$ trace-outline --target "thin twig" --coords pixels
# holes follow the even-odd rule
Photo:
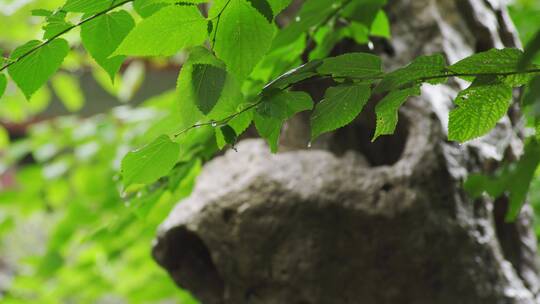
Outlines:
[[[334,11],[321,22],[317,24],[315,28],[311,31],[310,37],[306,43],[306,47],[309,47],[314,41],[314,37],[316,34],[320,29],[320,28],[328,23],[342,11],[348,4],[352,2],[352,0],[346,0],[341,3]]]
[[[219,27],[221,19],[221,17],[225,10],[228,6],[232,0],[228,0],[227,2],[218,14],[214,17],[208,20],[212,20],[217,19],[216,24],[216,28],[214,29],[214,33],[212,38],[211,47],[212,51],[214,50],[214,46],[216,41],[217,34]]]

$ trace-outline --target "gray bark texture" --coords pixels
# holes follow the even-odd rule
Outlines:
[[[514,107],[488,136],[463,145],[446,141],[447,114],[456,95],[466,84],[455,80],[447,85],[423,86],[423,96],[409,100],[402,110],[397,134],[370,144],[374,123],[372,109],[368,109],[352,125],[330,135],[306,150],[307,124],[302,117],[291,122],[284,130],[281,154],[272,155],[261,140],[249,139],[239,143],[237,152],[231,150],[206,164],[191,197],[179,203],[161,227],[153,251],[155,259],[167,270],[178,285],[190,291],[205,304],[229,304],[408,303],[426,304],[483,303],[539,303],[539,283],[536,262],[536,239],[531,228],[532,212],[526,205],[516,223],[504,223],[507,198],[471,200],[462,189],[462,181],[471,172],[491,172],[503,161],[514,159],[522,153],[519,110]],[[495,47],[520,46],[504,5],[495,0],[394,0],[387,7],[391,18],[393,38],[390,42],[376,43],[375,51],[384,57],[388,69],[396,68],[423,54],[443,53],[451,63],[473,53]],[[318,85],[308,89],[315,96],[321,93]],[[344,45],[347,52],[355,48]]]

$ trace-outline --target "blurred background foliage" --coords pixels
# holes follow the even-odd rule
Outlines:
[[[190,193],[195,179],[205,159],[217,151],[213,128],[200,128],[185,140],[191,144],[184,146],[185,161],[174,168],[174,178],[158,182],[155,189],[122,189],[117,175],[121,158],[129,151],[159,135],[174,130],[174,116],[169,113],[175,106],[175,93],[167,91],[174,88],[179,67],[185,58],[182,53],[168,60],[156,59],[127,61],[113,84],[108,77],[83,50],[70,53],[60,72],[29,101],[11,83],[0,103],[0,302],[5,303],[197,303],[189,294],[177,288],[165,272],[154,263],[150,255],[151,243],[156,230],[175,203]],[[0,46],[3,56],[30,39],[41,38],[42,18],[31,15],[33,9],[57,9],[65,0],[0,0],[0,28],[5,29],[0,36]],[[286,48],[270,53],[252,75],[253,80],[244,87],[244,93],[255,92],[270,79],[296,65],[305,47],[305,37],[300,37]],[[344,37],[350,37],[360,44],[367,44],[370,36],[390,37],[386,17],[380,15],[372,29],[357,26],[347,30],[322,27],[314,37],[319,46],[310,54],[310,59],[325,57],[335,42]],[[528,42],[539,28],[540,0],[516,0],[511,5],[511,12],[524,42]],[[540,211],[540,178],[536,178],[531,193],[531,202]],[[79,33],[71,33],[66,36],[73,46],[78,44]],[[194,154],[201,156],[192,160]]]
[[[510,13],[515,24],[519,32],[522,41],[524,45],[527,45],[538,31],[540,31],[540,1],[536,0],[514,0],[509,7]],[[534,208],[536,217],[535,226],[536,233],[539,239],[540,237],[540,170],[536,174],[536,178],[533,180],[529,194],[530,201]],[[535,62],[540,64],[540,59],[537,55]]]

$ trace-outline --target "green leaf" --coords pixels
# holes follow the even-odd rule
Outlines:
[[[361,23],[368,27],[372,25],[376,19],[378,11],[386,4],[387,0],[357,0],[355,1],[351,1],[350,4],[345,7],[342,13],[347,19]]]
[[[42,43],[36,40],[31,41],[15,50],[11,55],[11,59],[15,60],[30,51],[34,50],[23,58],[21,58],[7,69],[11,77],[28,99],[47,81],[50,76],[56,72],[69,52],[69,47],[67,41],[60,39],[55,39],[38,49],[34,49]]]
[[[274,32],[274,27],[245,0],[231,0],[228,6],[225,7],[219,19],[219,24],[214,26],[212,35],[215,37],[214,48],[217,57],[224,61],[227,66],[227,70],[240,80],[245,79],[270,48]],[[218,5],[211,11],[210,16],[216,16],[221,11]]]
[[[113,81],[126,56],[116,56],[109,58],[110,56],[125,38],[135,25],[134,21],[130,14],[123,10],[100,16],[91,21],[86,23],[81,26],[81,38],[84,46],[96,61],[108,74]]]
[[[447,78],[438,76],[444,76],[446,68],[445,58],[440,54],[429,56],[420,56],[415,59],[407,66],[394,71],[387,74],[375,89],[374,92],[378,94],[383,93],[387,91],[403,89],[408,87],[412,87],[423,82],[427,82],[433,84],[437,84],[446,82]],[[431,77],[435,77],[432,79],[427,79]]]
[[[216,136],[218,147],[219,149],[223,149],[227,144],[233,146],[237,143],[238,136],[234,128],[229,125],[225,125],[216,130]]]
[[[240,90],[240,85],[232,75],[228,73],[227,74],[217,101],[213,99],[217,94],[212,95],[196,89],[194,75],[195,66],[200,65],[210,65],[214,67],[213,72],[220,74],[217,69],[223,70],[225,65],[209,51],[203,47],[197,47],[192,49],[189,57],[182,67],[178,80],[177,87],[177,91],[179,98],[179,109],[178,128],[180,129],[189,127],[195,123],[204,119],[219,120],[237,112],[238,106],[245,101]],[[210,112],[205,115],[199,108],[197,100],[210,100],[212,101],[203,106],[203,109],[209,109],[210,105],[214,104]],[[199,71],[197,74],[202,75]],[[201,67],[198,68],[202,71]]]
[[[350,36],[351,31],[349,27],[345,27],[335,28],[332,26],[322,26],[313,36],[313,40],[316,44],[314,48],[310,51],[309,56],[309,60],[319,59],[323,59],[329,56],[337,44],[345,38]]]
[[[514,221],[519,214],[526,200],[530,187],[531,183],[535,177],[535,173],[540,163],[540,146],[537,141],[531,141],[526,145],[524,154],[512,170],[511,178],[508,179],[509,184],[508,188],[510,192],[510,207],[506,219],[509,221]]]
[[[523,54],[521,50],[510,48],[504,49],[492,49],[488,51],[475,54],[456,63],[448,68],[451,71],[457,73],[473,74],[488,73],[504,73],[516,71],[517,64]]]
[[[349,53],[343,55],[324,59],[323,64],[317,69],[319,73],[331,75],[334,77],[354,77],[363,78],[382,75],[381,61],[379,57],[371,54],[363,53]]]
[[[202,16],[197,8],[192,6],[169,6],[160,10],[146,19],[142,20],[127,36],[120,45],[113,55],[147,56],[170,56],[187,47],[202,44],[207,37],[207,22]]]
[[[192,81],[193,91],[196,99],[195,102],[197,106],[201,111],[205,115],[211,112],[218,101],[223,90],[227,76],[227,72],[222,68],[207,64],[193,64]]]
[[[70,112],[75,112],[79,110],[84,106],[85,100],[84,96],[81,89],[78,79],[68,74],[64,73],[61,73],[54,76],[51,82],[56,94]]]
[[[451,111],[449,117],[449,139],[455,141],[464,142],[484,135],[494,128],[496,124],[506,113],[511,103],[512,95],[512,88],[505,84],[498,82],[493,82],[489,83],[474,83],[468,88],[460,93],[454,102],[458,108]]]
[[[373,36],[381,37],[385,38],[390,39],[391,37],[390,23],[386,14],[384,10],[380,10],[377,14],[371,26],[370,33]]]
[[[282,89],[287,87],[292,84],[294,84],[314,76],[318,75],[317,68],[324,62],[321,60],[314,60],[294,69],[287,72],[277,78],[268,84],[264,89],[265,91],[269,91],[277,88]]]
[[[269,23],[272,23],[274,18],[272,7],[270,5],[267,0],[247,0],[260,14],[266,18]]]
[[[5,75],[6,74],[0,73],[0,98],[2,97],[5,92],[7,85],[7,79]]]
[[[523,106],[532,106],[536,104],[540,106],[540,76],[536,76],[535,78],[531,80],[530,84],[527,87],[527,89],[524,94],[522,102]]]
[[[62,8],[63,10],[68,12],[89,13],[96,13],[104,11],[122,2],[122,0],[67,0],[66,4]]]
[[[73,25],[65,20],[66,16],[66,12],[62,11],[59,11],[47,17],[46,21],[47,21],[46,25],[43,28],[44,32],[43,39],[47,40],[61,33],[70,28]]]
[[[277,16],[280,12],[286,8],[291,4],[292,0],[268,0],[269,3],[272,8],[273,12],[274,12],[274,16]]]
[[[312,140],[324,133],[332,131],[342,127],[353,121],[360,113],[370,97],[370,89],[369,85],[348,84],[330,88],[326,92],[325,97],[315,108],[314,112],[311,118]]]
[[[164,7],[179,3],[183,5],[193,5],[208,2],[207,0],[186,0],[182,1],[176,0],[135,0],[133,3],[133,7],[138,14],[144,18],[146,18],[150,16]]]
[[[48,17],[52,15],[53,15],[54,12],[49,10],[43,9],[36,9],[31,11],[32,16],[44,17]]]
[[[173,168],[177,161],[179,156],[180,150],[179,144],[172,142],[168,136],[163,135],[159,137],[151,143],[144,147],[138,150],[130,152],[126,155],[122,161],[121,170],[124,184],[126,187],[133,184],[147,184],[152,183],[164,176]]]
[[[390,135],[394,133],[398,122],[398,110],[410,96],[416,96],[421,94],[419,85],[411,88],[390,92],[378,103],[375,109],[377,119],[376,126],[376,130],[372,140],[375,141],[379,137],[383,135]]]
[[[259,134],[267,141],[273,153],[276,153],[278,149],[279,138],[282,127],[285,121],[293,116],[297,113],[313,109],[313,102],[310,96],[303,92],[290,92],[278,91],[271,95],[263,96],[262,102],[257,108],[254,117],[255,125]]]
[[[528,68],[532,63],[535,57],[540,51],[540,31],[538,31],[534,37],[532,39],[527,45],[525,49],[525,51],[523,55],[520,59],[518,63],[518,69],[523,70]]]

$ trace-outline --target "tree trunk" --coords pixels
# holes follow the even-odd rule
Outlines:
[[[412,303],[419,304],[490,303],[539,303],[539,284],[536,263],[536,240],[531,227],[531,208],[526,206],[516,223],[504,223],[507,198],[471,200],[462,189],[462,181],[470,172],[495,170],[502,161],[517,158],[522,151],[519,111],[515,106],[490,135],[461,146],[446,140],[447,117],[453,98],[466,84],[455,80],[448,85],[424,86],[422,96],[409,100],[402,110],[397,134],[370,144],[374,126],[373,111],[368,109],[351,125],[327,137],[312,148],[271,155],[261,140],[247,140],[238,144],[238,152],[230,151],[207,164],[191,197],[180,203],[162,226],[153,252],[156,259],[181,287],[188,289],[205,304],[224,303],[306,304],[327,303]],[[393,35],[391,42],[374,46],[390,69],[400,66],[423,54],[443,53],[450,62],[493,47],[519,46],[506,10],[497,0],[393,0],[388,6]],[[301,118],[289,123],[283,136],[283,148],[305,146],[307,124]]]

